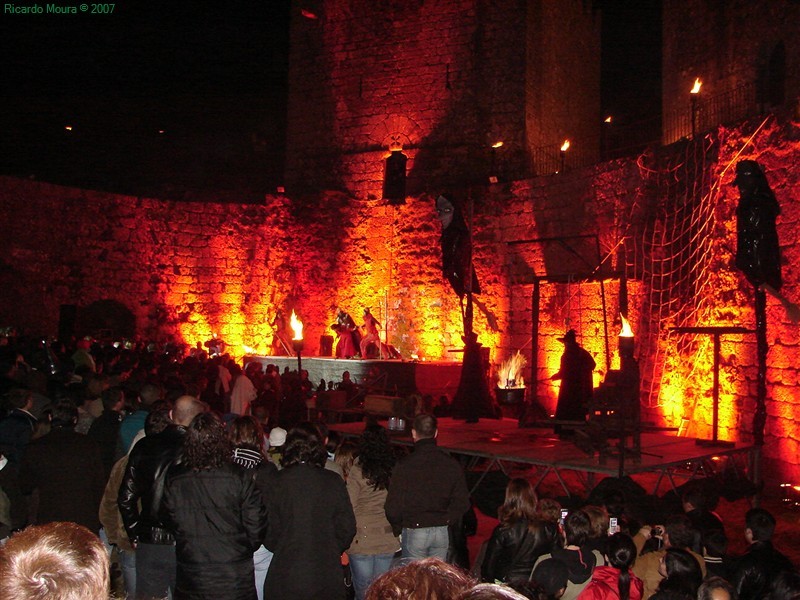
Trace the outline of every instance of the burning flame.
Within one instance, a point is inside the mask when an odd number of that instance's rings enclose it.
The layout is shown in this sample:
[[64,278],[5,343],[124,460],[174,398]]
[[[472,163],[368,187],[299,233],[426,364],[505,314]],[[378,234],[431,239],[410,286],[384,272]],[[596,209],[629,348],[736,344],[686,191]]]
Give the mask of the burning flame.
[[290,321],[290,326],[294,333],[293,340],[303,340],[303,323],[298,318],[294,310],[292,310]]
[[499,148],[503,146],[503,141],[498,141],[493,144],[492,143],[492,148]]
[[624,315],[620,314],[621,322],[622,327],[620,332],[619,337],[634,337],[632,329],[629,322]]
[[693,86],[690,92],[692,94],[699,94],[702,84],[701,80],[698,78],[696,78]]
[[610,115],[606,117],[604,121],[606,123],[612,123],[612,116]]
[[518,350],[517,353],[507,360],[502,363],[498,370],[498,377],[499,383],[498,387],[506,389],[511,388],[525,388],[524,379],[521,374],[523,368],[526,364],[526,359]]
[[562,151],[560,152],[565,152],[569,149],[570,145],[570,141],[568,139],[564,141],[564,142],[560,149]]
[[243,345],[242,347],[245,353],[248,354],[255,354],[256,352],[257,351],[253,348],[247,345]]

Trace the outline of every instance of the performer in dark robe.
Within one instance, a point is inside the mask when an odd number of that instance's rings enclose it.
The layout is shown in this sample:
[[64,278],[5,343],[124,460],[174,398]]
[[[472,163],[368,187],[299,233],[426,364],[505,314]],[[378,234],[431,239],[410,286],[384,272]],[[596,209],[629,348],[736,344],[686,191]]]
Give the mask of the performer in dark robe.
[[273,335],[271,343],[271,352],[273,356],[279,356],[283,355],[290,356],[292,353],[290,349],[291,347],[287,341],[286,330],[287,330],[286,321],[283,311],[278,309],[271,324],[273,331]]
[[[596,364],[591,354],[577,343],[575,330],[569,330],[560,340],[565,346],[559,371],[552,376],[551,380],[561,380],[555,417],[556,420],[585,421],[587,412],[587,407],[592,398],[593,385],[592,374]],[[554,429],[555,433],[561,435],[566,432],[561,425],[556,425]]]
[[350,358],[359,354],[360,340],[360,335],[357,325],[349,314],[340,308],[337,311],[337,318],[335,323],[330,327],[336,332],[338,337],[334,356],[337,358]]

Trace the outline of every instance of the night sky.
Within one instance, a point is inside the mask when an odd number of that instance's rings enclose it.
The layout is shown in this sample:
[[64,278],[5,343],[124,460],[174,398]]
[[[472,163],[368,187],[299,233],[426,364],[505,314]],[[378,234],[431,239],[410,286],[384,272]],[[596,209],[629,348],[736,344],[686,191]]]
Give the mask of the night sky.
[[[235,0],[230,2],[123,0],[108,14],[2,14],[0,29],[3,71],[0,149],[0,173],[108,191],[176,198],[201,199],[200,191],[231,192],[230,199],[255,201],[282,183],[288,62],[289,0]],[[659,133],[641,125],[648,119],[657,124],[660,111],[660,0],[604,0],[593,3],[603,14],[603,112],[614,114],[618,125],[633,124],[632,130],[653,140]],[[17,7],[33,6],[33,0],[19,0]],[[70,0],[58,0],[58,6],[70,6]]]
[[[257,190],[261,193],[280,179],[285,132],[285,100],[288,59],[288,0],[259,0],[230,2],[121,0],[110,14],[2,15],[3,109],[2,171],[52,181],[139,193],[189,189]],[[29,6],[34,3],[26,0],[16,6]]]

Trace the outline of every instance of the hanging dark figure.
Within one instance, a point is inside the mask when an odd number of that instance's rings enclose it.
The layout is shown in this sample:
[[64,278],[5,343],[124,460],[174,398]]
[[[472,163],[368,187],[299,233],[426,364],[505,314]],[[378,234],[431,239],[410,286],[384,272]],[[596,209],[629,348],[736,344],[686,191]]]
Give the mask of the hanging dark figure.
[[472,251],[470,233],[462,213],[454,202],[444,195],[440,195],[436,201],[436,211],[442,226],[441,242],[443,274],[459,297],[464,331],[462,338],[465,345],[459,386],[452,403],[453,416],[465,418],[469,422],[477,422],[480,417],[496,417],[484,374],[485,368],[482,363],[481,348],[473,329],[473,302],[472,295],[480,293],[480,286],[472,264]]
[[461,304],[462,317],[464,324],[464,335],[469,337],[472,333],[472,294],[480,294],[480,286],[472,264],[472,251],[470,233],[460,209],[444,195],[440,195],[436,201],[436,210],[442,226],[441,244],[442,254],[442,266],[443,274],[459,297]]
[[[591,354],[577,343],[575,330],[569,330],[560,340],[565,346],[562,357],[559,371],[552,376],[551,380],[561,380],[555,417],[556,420],[577,421],[586,421],[587,407],[592,398],[593,386],[592,374],[596,364]],[[554,431],[561,436],[566,433],[562,425],[556,425]]]
[[755,310],[758,368],[756,380],[756,405],[753,420],[753,432],[755,447],[760,448],[764,443],[764,431],[766,422],[767,368],[768,341],[767,334],[766,291],[780,300],[789,318],[796,323],[800,320],[800,309],[779,292],[782,285],[779,245],[776,228],[776,221],[780,208],[759,164],[751,159],[737,162],[734,184],[739,188],[740,198],[737,208],[737,249],[735,263],[755,289]]
[[752,285],[759,288],[765,284],[777,292],[782,286],[779,243],[776,228],[776,221],[781,209],[757,161],[743,160],[738,162],[734,184],[739,188],[740,198],[737,208],[737,249],[735,263]]

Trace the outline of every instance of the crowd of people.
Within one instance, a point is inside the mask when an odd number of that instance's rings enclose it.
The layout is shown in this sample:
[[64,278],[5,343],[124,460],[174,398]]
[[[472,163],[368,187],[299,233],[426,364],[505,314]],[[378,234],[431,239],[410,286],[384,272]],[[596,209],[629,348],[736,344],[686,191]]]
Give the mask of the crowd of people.
[[343,440],[320,421],[310,421],[306,401],[316,390],[305,375],[258,365],[243,368],[227,357],[145,344],[118,347],[80,341],[75,348],[5,339],[0,348],[0,397],[4,402],[0,428],[0,585],[1,598],[110,598],[113,581],[119,580],[118,596],[132,598],[333,599],[474,599],[497,598],[549,600],[785,600],[800,597],[800,573],[772,543],[776,523],[769,511],[755,507],[746,513],[746,554],[733,558],[726,553],[730,533],[714,511],[714,497],[703,485],[685,487],[677,514],[641,515],[620,489],[611,489],[567,510],[553,498],[539,498],[526,478],[510,479],[497,511],[498,525],[472,560],[467,552],[465,533],[473,507],[463,465],[437,446],[438,424],[433,412],[419,412],[412,424],[413,451],[390,444],[389,433],[378,421],[367,421],[357,440]]

